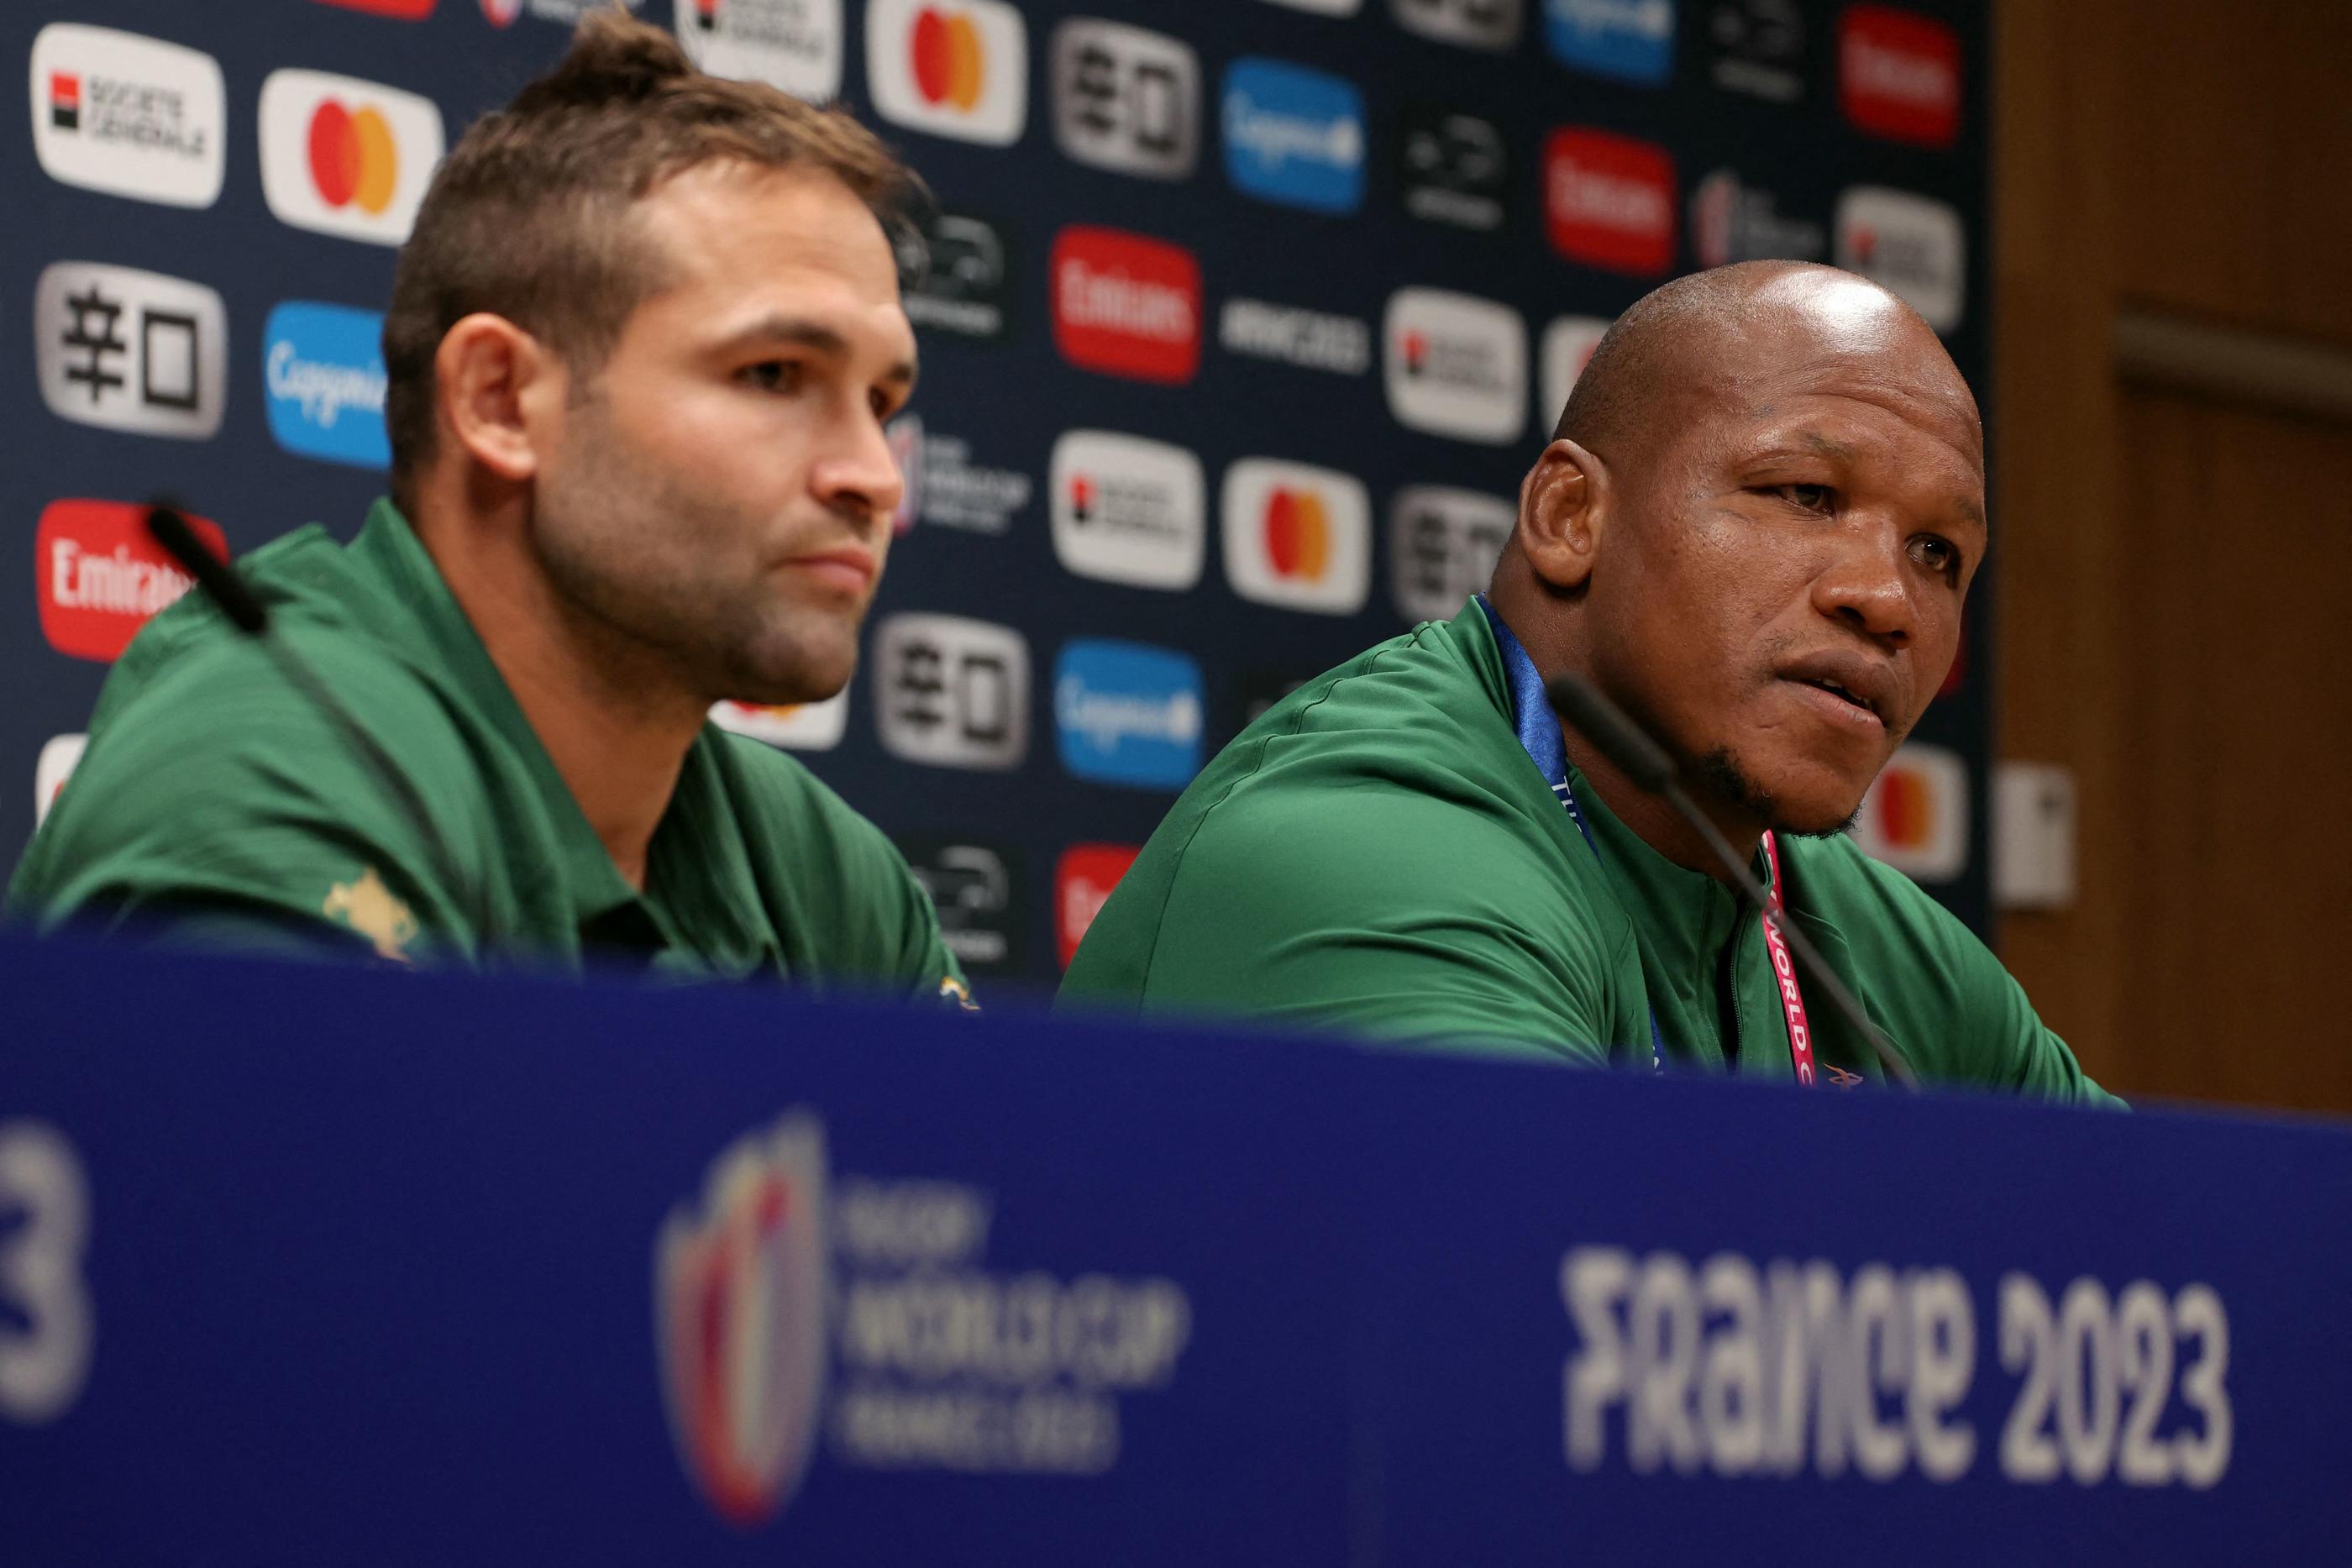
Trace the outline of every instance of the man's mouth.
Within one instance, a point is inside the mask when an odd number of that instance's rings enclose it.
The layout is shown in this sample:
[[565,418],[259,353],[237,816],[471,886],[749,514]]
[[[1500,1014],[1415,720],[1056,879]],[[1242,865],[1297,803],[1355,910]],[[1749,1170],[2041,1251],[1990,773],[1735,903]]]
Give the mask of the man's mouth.
[[1867,696],[1853,691],[1832,679],[1819,677],[1797,678],[1796,684],[1807,685],[1834,696],[1879,720],[1883,724],[1885,719],[1875,702]]

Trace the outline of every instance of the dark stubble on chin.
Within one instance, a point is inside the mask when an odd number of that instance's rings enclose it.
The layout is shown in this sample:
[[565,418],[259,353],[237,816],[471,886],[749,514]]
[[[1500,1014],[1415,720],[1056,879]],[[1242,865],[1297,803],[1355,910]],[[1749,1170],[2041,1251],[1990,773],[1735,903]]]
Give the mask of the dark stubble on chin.
[[809,643],[812,628],[781,624],[775,610],[713,574],[711,554],[741,528],[732,513],[706,502],[681,476],[643,458],[612,423],[603,396],[575,398],[574,456],[561,479],[543,498],[536,541],[540,564],[584,628],[624,661],[658,664],[706,701],[722,697],[755,703],[799,702],[830,695],[811,667],[823,660]]
[[1776,797],[1745,772],[1730,749],[1719,747],[1685,763],[1685,773],[1696,791],[1767,824],[1775,833],[1801,838],[1828,838],[1850,831],[1860,819],[1861,805],[1843,820],[1827,823],[1790,821]]

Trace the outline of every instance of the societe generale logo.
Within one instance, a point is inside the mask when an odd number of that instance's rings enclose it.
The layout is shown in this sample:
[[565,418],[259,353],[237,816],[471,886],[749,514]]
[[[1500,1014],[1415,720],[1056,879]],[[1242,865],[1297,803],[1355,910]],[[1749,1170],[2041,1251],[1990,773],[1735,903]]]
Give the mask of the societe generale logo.
[[270,73],[262,85],[258,112],[263,191],[268,208],[280,221],[298,228],[390,246],[404,243],[445,145],[443,120],[434,102],[415,93],[356,78],[305,69],[285,68]]
[[811,1113],[797,1110],[731,1144],[711,1165],[698,1202],[680,1203],[666,1218],[656,1243],[654,1267],[656,1350],[666,1410],[682,1467],[714,1511],[731,1524],[747,1529],[770,1518],[788,1500],[811,1458],[827,1371],[827,1160],[822,1126]]
[[838,745],[845,733],[849,693],[845,689],[831,697],[814,702],[790,705],[755,705],[727,701],[718,702],[709,712],[710,720],[720,728],[780,747],[797,750],[830,750]]
[[1852,5],[1841,15],[1838,39],[1839,99],[1847,120],[1861,131],[1895,141],[1931,149],[1948,149],[1957,141],[1961,117],[1960,46],[1957,32],[1943,22],[1906,10],[1877,5]]
[[1140,852],[1140,846],[1106,843],[1079,843],[1067,846],[1056,862],[1054,903],[1058,958],[1066,970],[1097,915]]
[[1444,290],[1409,287],[1391,296],[1383,320],[1385,388],[1391,414],[1404,426],[1467,441],[1503,445],[1517,438],[1525,425],[1528,398],[1526,329],[1519,314],[1502,303]]
[[1146,588],[1180,591],[1193,587],[1202,576],[1205,553],[1205,481],[1199,457],[1183,446],[1100,430],[1072,430],[1056,439],[1049,462],[1051,531],[1055,556],[1065,569],[1080,576]]
[[1025,125],[1027,100],[1026,29],[1020,12],[1003,0],[871,0],[865,32],[869,90],[877,111],[887,120],[929,134],[1001,146],[1017,141]]
[[1967,768],[1957,751],[1924,743],[1900,747],[1866,793],[1853,829],[1854,841],[1865,852],[1916,879],[1946,882],[1959,876],[1969,863],[1969,805]]
[[80,732],[54,736],[44,744],[37,758],[35,777],[35,825],[37,830],[45,820],[86,751],[87,735]]
[[1555,249],[1572,261],[1633,277],[1656,277],[1672,269],[1676,238],[1675,171],[1670,152],[1656,144],[1611,132],[1578,128],[1554,130],[1545,143],[1544,183],[1547,233]]
[[828,99],[838,94],[843,70],[845,28],[841,0],[676,0],[675,31],[681,47],[699,69],[714,75],[769,83],[792,95],[814,101]]
[[1965,238],[1960,215],[1952,205],[1920,194],[1879,187],[1856,186],[1842,193],[1833,214],[1834,257],[1837,266],[1872,279],[1905,300],[1940,334],[1958,328],[1965,313]]
[[51,178],[68,185],[173,206],[203,208],[214,205],[222,189],[226,162],[226,96],[222,70],[214,57],[194,48],[115,29],[63,22],[45,26],[33,40],[30,77],[35,151],[41,167]]
[[[118,657],[145,622],[193,588],[193,582],[152,538],[143,524],[148,509],[144,505],[94,499],[60,499],[45,507],[37,525],[36,549],[39,622],[46,639],[59,653],[106,663]],[[216,556],[226,559],[226,543],[220,528],[209,519],[189,517],[191,528]]]
[[1064,359],[1083,369],[1162,384],[1188,383],[1197,371],[1201,353],[1202,287],[1197,258],[1184,247],[1132,233],[1087,225],[1070,225],[1055,236],[1050,264],[1054,340]]
[[1222,545],[1229,580],[1237,595],[1254,601],[1318,613],[1350,615],[1362,608],[1369,595],[1370,571],[1370,503],[1363,485],[1352,476],[1328,469],[1264,458],[1244,458],[1227,468],[1221,495]]

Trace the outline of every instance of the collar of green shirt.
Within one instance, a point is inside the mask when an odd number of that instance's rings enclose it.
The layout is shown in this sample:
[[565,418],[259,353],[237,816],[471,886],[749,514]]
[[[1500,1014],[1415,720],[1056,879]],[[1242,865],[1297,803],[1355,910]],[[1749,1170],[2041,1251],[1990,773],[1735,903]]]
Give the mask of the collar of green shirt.
[[620,873],[414,528],[388,498],[376,501],[350,551],[352,567],[385,591],[385,614],[379,630],[404,655],[453,681],[467,701],[504,738],[528,768],[560,846],[560,863],[552,868],[570,897],[583,939],[600,946],[663,948],[678,946],[680,924],[722,952],[702,955],[726,968],[749,967],[766,941],[745,925],[746,912],[719,890],[751,886],[754,880],[725,789],[717,776],[714,736],[708,726],[689,752],[649,855],[647,893],[642,897]]

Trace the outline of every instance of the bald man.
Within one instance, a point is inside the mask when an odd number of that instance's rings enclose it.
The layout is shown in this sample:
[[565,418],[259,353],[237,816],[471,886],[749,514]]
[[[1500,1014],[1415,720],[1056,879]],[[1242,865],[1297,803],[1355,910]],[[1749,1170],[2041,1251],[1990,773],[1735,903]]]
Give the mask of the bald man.
[[1759,913],[1731,892],[1693,832],[1550,715],[1543,679],[1573,670],[1613,699],[1675,754],[1703,813],[1735,844],[1924,1080],[2076,1101],[2106,1101],[1993,956],[1946,910],[1843,836],[1870,783],[1924,711],[1955,656],[1965,598],[1988,548],[1980,425],[1971,393],[1929,327],[1875,284],[1826,267],[1751,262],[1673,281],[1632,307],[1601,341],[1522,489],[1517,526],[1486,594],[1312,681],[1255,722],[1192,783],[1096,919],[1066,978],[1064,1006],[1155,1016],[1225,1016],[1559,1061],[1693,1069],[1850,1088],[1879,1078],[1874,1051],[1826,1002],[1780,987]]

